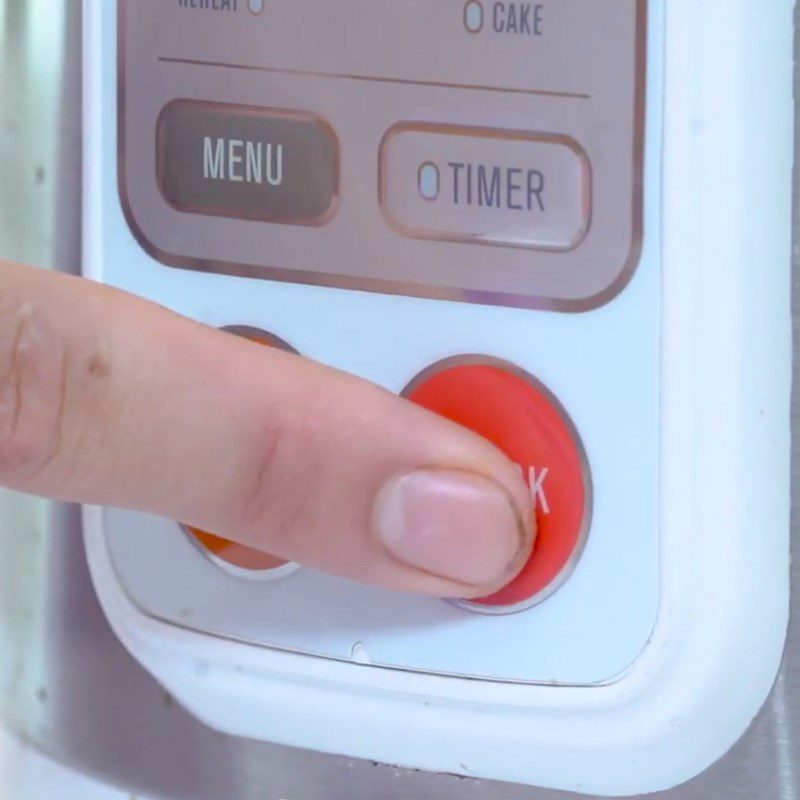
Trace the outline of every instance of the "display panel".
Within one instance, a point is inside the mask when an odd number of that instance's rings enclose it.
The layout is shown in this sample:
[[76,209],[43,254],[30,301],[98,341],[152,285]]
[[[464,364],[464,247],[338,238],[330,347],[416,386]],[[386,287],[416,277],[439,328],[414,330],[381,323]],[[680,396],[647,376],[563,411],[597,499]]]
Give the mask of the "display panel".
[[120,80],[119,110],[120,192],[128,220],[141,245],[161,262],[174,267],[464,301],[577,311],[606,303],[622,289],[637,267],[641,246],[646,4],[640,0],[563,0],[538,3],[406,0],[340,0],[334,5],[307,0],[275,0],[271,3],[119,0]]

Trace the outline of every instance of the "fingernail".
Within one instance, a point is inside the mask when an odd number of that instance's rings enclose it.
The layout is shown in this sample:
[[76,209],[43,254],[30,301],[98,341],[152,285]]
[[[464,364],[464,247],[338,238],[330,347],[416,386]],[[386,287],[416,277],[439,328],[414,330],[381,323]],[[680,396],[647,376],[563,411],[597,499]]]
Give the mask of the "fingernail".
[[376,501],[374,522],[377,536],[394,557],[408,565],[463,584],[481,586],[493,584],[504,577],[514,563],[523,543],[525,531],[508,494],[499,484],[476,474],[450,470],[421,470],[392,478],[381,490]]

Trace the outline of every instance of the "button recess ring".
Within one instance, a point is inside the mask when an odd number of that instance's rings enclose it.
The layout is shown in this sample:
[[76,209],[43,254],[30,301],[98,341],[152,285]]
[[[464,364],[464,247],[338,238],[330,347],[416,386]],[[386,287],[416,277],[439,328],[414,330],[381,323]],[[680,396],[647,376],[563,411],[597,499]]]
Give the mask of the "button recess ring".
[[532,376],[510,363],[484,356],[460,356],[438,362],[418,375],[401,394],[408,399],[480,434],[497,446],[520,468],[528,484],[537,522],[537,538],[531,558],[516,579],[492,596],[470,601],[462,600],[453,601],[457,606],[487,614],[507,614],[525,610],[546,600],[564,584],[572,573],[582,553],[589,531],[592,513],[592,482],[587,458],[576,429],[566,411],[550,391]]

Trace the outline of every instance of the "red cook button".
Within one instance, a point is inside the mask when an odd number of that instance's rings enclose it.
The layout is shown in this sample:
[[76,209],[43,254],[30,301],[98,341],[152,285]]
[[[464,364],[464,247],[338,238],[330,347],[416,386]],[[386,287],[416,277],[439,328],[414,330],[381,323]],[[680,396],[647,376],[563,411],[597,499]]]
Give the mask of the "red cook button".
[[[247,571],[262,572],[279,568],[288,564],[286,560],[231,541],[192,527],[186,526],[188,533],[208,552],[224,563]],[[296,352],[290,345],[278,337],[258,329],[245,326],[231,326],[222,329],[228,332],[269,347],[274,347],[291,352]]]
[[507,613],[529,607],[544,600],[560,587],[572,571],[583,547],[591,516],[591,484],[588,463],[574,427],[567,414],[550,392],[536,380],[510,364],[487,358],[463,357],[440,362],[419,375],[405,390],[404,395],[416,403],[480,434],[505,452],[521,469],[528,483],[536,516],[538,532],[533,555],[518,577],[503,589],[489,597],[462,603],[471,608],[491,613]]

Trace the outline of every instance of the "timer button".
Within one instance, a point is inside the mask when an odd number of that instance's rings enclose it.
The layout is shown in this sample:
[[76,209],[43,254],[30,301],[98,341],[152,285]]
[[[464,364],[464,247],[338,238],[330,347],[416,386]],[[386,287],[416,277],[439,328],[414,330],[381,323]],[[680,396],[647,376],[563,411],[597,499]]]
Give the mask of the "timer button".
[[545,250],[568,251],[578,246],[589,231],[592,209],[592,184],[590,162],[584,150],[570,137],[501,130],[443,125],[402,124],[390,129],[381,143],[379,192],[382,212],[389,225],[401,235],[416,238]]
[[458,601],[461,606],[486,613],[510,613],[528,608],[541,602],[554,593],[570,576],[582,551],[589,528],[592,508],[590,474],[587,460],[576,430],[562,406],[540,382],[512,365],[489,358],[463,357],[446,360],[433,366],[414,379],[402,394],[410,400],[480,434],[497,446],[519,467],[528,484],[537,522],[537,537],[531,558],[518,577],[493,596],[471,601]]

